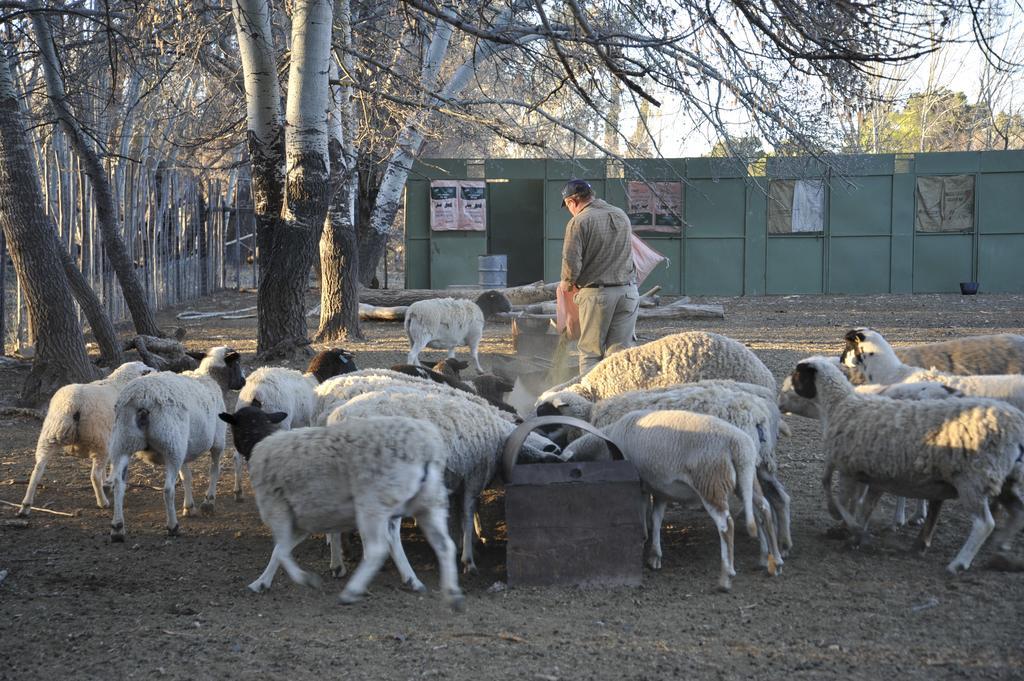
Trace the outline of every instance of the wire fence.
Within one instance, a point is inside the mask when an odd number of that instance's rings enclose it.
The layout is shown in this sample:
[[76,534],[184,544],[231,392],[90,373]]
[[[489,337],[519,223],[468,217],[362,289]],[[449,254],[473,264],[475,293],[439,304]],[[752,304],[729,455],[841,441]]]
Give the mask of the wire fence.
[[[227,180],[203,180],[190,173],[133,164],[117,164],[109,173],[118,211],[121,235],[153,310],[165,309],[224,289],[255,288],[258,275],[255,247],[255,223],[247,179],[234,176]],[[77,158],[49,145],[40,150],[42,183],[48,212],[62,245],[80,268],[115,324],[131,320],[119,284],[107,258],[99,229],[92,188]],[[22,351],[33,343],[24,296],[0,234],[0,280],[4,286],[0,304],[0,331],[4,352]],[[80,310],[79,321],[85,323]]]

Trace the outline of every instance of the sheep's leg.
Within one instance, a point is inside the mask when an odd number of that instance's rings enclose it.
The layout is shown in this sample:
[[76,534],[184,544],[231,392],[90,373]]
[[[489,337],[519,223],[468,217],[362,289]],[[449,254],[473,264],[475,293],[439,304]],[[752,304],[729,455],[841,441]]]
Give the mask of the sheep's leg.
[[440,587],[445,600],[453,610],[461,610],[464,604],[464,597],[458,583],[458,575],[455,544],[447,533],[447,506],[443,502],[422,511],[415,516],[419,526],[438,559],[440,576]]
[[947,571],[956,574],[969,568],[978,551],[993,530],[995,525],[987,499],[981,495],[966,496],[961,494],[964,504],[972,517],[972,527],[967,539],[958,554],[947,566]]
[[917,508],[912,516],[909,518],[908,523],[915,526],[921,526],[927,515],[929,501],[924,499],[918,501]]
[[477,506],[477,497],[464,488],[462,498],[461,528],[462,532],[462,550],[461,559],[464,574],[477,573],[474,557],[473,546],[474,530],[473,519]]
[[771,505],[779,544],[782,556],[785,557],[792,548],[791,527],[791,498],[780,481],[774,475],[765,474],[761,480],[765,496]]
[[179,476],[182,482],[184,497],[184,502],[182,514],[183,517],[195,516],[195,503],[193,495],[192,474],[189,463],[184,463],[179,471]]
[[927,503],[927,511],[924,523],[914,545],[916,550],[920,553],[924,553],[931,545],[939,513],[944,501],[940,499]]
[[[168,453],[166,461],[165,479],[163,491],[165,506],[167,531],[169,536],[177,536],[180,530],[174,506],[176,481],[183,468],[187,468],[187,464],[176,463],[176,459]],[[186,475],[190,477],[190,470]],[[183,457],[177,461],[183,461]],[[186,488],[191,490],[190,485]],[[186,499],[186,504],[190,500]]]
[[210,456],[209,483],[206,496],[200,507],[201,511],[205,514],[213,514],[215,511],[216,489],[220,474],[220,462],[223,450],[223,444],[215,442],[210,451]]
[[291,539],[291,545],[286,547],[284,544],[276,543],[269,561],[265,569],[257,579],[249,584],[247,588],[253,592],[258,593],[271,588],[272,582],[277,571],[281,564],[281,552],[286,551],[290,552],[296,546],[307,536],[303,534]]
[[719,591],[726,592],[731,591],[731,577],[735,576],[734,561],[734,523],[727,506],[720,509],[701,499],[705,508],[712,519],[720,536],[721,570],[718,586]]
[[753,492],[754,496],[753,503],[758,525],[758,533],[762,546],[761,565],[766,568],[770,575],[775,576],[779,574],[784,561],[779,546],[774,518],[770,504],[763,494],[759,483],[755,480]]
[[112,486],[113,508],[110,537],[112,542],[123,542],[125,537],[123,507],[128,467],[130,456],[125,456],[113,464],[110,481]]
[[330,547],[330,568],[332,577],[337,578],[343,577],[347,572],[344,559],[341,536],[342,532],[332,532],[327,534],[326,540]]
[[906,507],[907,503],[906,497],[899,496],[901,497],[896,497],[893,524],[894,527],[903,527],[907,525]]
[[236,451],[234,454],[234,481],[233,488],[234,498],[236,502],[241,502],[243,499],[242,488],[242,479],[246,463],[243,457]]
[[402,580],[403,586],[415,592],[426,592],[427,590],[424,584],[419,580],[409,562],[403,548],[400,535],[402,517],[397,516],[389,519],[387,536],[390,555],[397,569]]
[[284,522],[278,527],[272,528],[275,544],[270,560],[264,571],[257,580],[249,584],[247,588],[256,593],[270,589],[278,567],[283,566],[287,574],[295,583],[318,589],[321,585],[321,579],[313,573],[302,570],[295,561],[291,554],[292,550],[308,536],[305,532],[294,535],[289,521]]
[[650,510],[650,525],[648,542],[647,561],[647,565],[654,570],[660,570],[662,566],[661,528],[668,503],[667,499],[656,496]]
[[[481,339],[481,335],[473,333],[467,337],[467,343],[469,347],[472,360],[477,372],[482,374],[484,371],[479,361],[478,352],[478,347]],[[452,348],[449,357],[454,357],[454,348]]]
[[50,457],[60,449],[62,445],[46,442],[40,442],[36,450],[36,460],[34,468],[30,478],[29,484],[21,505],[17,512],[17,516],[26,517],[30,514],[37,488],[44,474],[46,466]]
[[1016,536],[1024,526],[1024,501],[1011,490],[1007,491],[1004,485],[1004,492],[998,500],[1007,508],[1007,521],[997,530],[993,540],[999,552],[1009,552]]
[[425,348],[431,339],[427,337],[425,338],[410,338],[410,350],[407,357],[407,363],[415,365],[419,363],[419,355]]
[[98,508],[105,508],[109,507],[109,501],[103,489],[104,483],[104,472],[106,461],[106,453],[101,454],[94,452],[91,457],[91,463],[90,478]]
[[851,499],[855,504],[861,495],[861,491],[858,487],[851,490],[843,490],[841,485],[840,492],[847,491],[855,492],[847,495],[845,499],[841,493],[840,498],[834,503],[834,507],[848,530],[856,534],[859,528],[858,522],[854,515],[848,510],[847,503],[847,499]]
[[851,543],[855,546],[859,546],[868,542],[870,530],[870,519],[882,495],[881,491],[866,485],[864,491],[860,496],[853,512],[856,519],[856,525],[850,528],[852,532]]
[[363,546],[363,556],[361,561],[338,598],[339,604],[351,604],[362,600],[372,579],[380,569],[389,554],[388,517],[380,508],[362,512],[357,508],[357,523]]

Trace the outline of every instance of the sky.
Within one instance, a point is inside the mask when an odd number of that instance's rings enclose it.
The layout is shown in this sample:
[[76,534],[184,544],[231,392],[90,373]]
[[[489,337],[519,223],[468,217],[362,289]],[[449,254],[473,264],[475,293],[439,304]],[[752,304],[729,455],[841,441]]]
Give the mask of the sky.
[[[934,74],[935,86],[965,92],[970,102],[977,102],[982,71],[986,61],[978,46],[969,42],[960,42],[943,48],[934,54],[890,70],[888,74],[899,82],[899,93],[903,96],[928,89],[929,73]],[[678,98],[665,97],[661,108],[652,111],[649,123],[664,157],[689,157],[707,155],[717,139],[717,134],[708,126],[695,128],[689,116],[682,110]],[[1003,24],[1005,28],[993,43],[995,50],[1018,62],[1024,61],[1024,14],[1016,3],[1012,3],[1012,12]],[[1024,101],[1024,71],[1019,69],[1012,75],[1013,84],[1006,88],[1008,95],[1007,105],[1019,109]],[[623,129],[630,130],[636,125],[636,115],[623,110]],[[972,38],[969,25],[963,22],[955,29],[962,40],[968,41]],[[738,127],[743,128],[742,118],[738,114],[735,118]]]

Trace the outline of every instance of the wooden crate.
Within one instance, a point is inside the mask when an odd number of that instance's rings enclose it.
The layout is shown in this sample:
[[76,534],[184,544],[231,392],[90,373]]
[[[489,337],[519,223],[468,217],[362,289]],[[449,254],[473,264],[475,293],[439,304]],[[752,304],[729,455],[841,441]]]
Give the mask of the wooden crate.
[[642,583],[643,523],[644,507],[639,477],[631,463],[616,461],[551,464],[517,465],[505,482],[507,539],[507,582],[511,586],[634,586]]

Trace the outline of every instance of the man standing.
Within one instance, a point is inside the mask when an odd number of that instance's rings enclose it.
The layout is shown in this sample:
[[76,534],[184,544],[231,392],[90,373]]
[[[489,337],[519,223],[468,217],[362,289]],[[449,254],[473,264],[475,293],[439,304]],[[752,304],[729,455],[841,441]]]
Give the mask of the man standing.
[[561,190],[562,203],[573,216],[567,224],[562,254],[561,285],[574,299],[579,310],[580,336],[578,342],[580,375],[587,373],[607,354],[632,346],[639,304],[631,244],[631,225],[624,211],[595,197],[591,185],[584,180],[572,179]]

